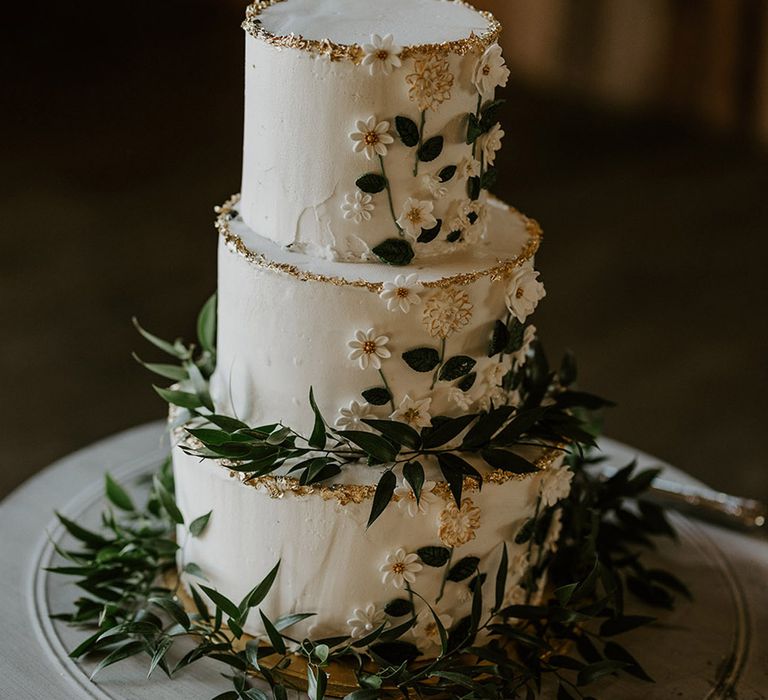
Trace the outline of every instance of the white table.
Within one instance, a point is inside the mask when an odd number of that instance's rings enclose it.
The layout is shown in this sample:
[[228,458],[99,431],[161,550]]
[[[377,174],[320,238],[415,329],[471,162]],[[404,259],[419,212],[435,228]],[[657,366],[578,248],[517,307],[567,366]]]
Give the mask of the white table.
[[[166,453],[162,423],[152,423],[120,434],[67,457],[35,476],[0,505],[0,698],[32,700],[95,698],[121,700],[208,700],[229,687],[220,674],[224,666],[207,660],[184,671],[171,683],[158,672],[147,681],[145,660],[133,659],[105,670],[93,684],[88,679],[89,664],[78,665],[68,659],[67,654],[86,634],[49,620],[48,613],[68,610],[77,592],[65,577],[48,575],[43,569],[55,556],[51,542],[65,537],[53,514],[54,509],[86,526],[96,526],[103,506],[103,475],[107,470],[120,482],[130,485],[142,476],[153,472]],[[656,680],[655,686],[627,679],[608,679],[589,691],[603,700],[714,700],[718,699],[761,700],[768,698],[768,543],[675,516],[681,537],[680,545],[664,542],[654,557],[661,566],[673,570],[689,584],[695,596],[693,604],[681,601],[673,613],[651,612],[660,618],[655,630],[641,628],[621,638]],[[635,456],[642,466],[659,466],[658,460],[608,439],[600,444],[614,466],[622,466]],[[664,476],[683,481],[693,480],[668,466]]]

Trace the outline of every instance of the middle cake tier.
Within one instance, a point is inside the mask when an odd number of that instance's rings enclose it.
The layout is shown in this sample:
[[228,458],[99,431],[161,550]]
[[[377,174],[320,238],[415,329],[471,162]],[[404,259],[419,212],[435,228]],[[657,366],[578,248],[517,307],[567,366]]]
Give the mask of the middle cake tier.
[[488,235],[473,247],[459,254],[402,269],[381,264],[334,263],[287,251],[257,235],[242,222],[236,210],[237,197],[222,206],[217,224],[219,232],[218,360],[210,391],[217,411],[255,425],[280,421],[301,433],[311,433],[314,419],[308,396],[310,386],[318,406],[328,423],[340,428],[363,430],[365,418],[392,418],[418,428],[429,426],[433,417],[459,415],[504,404],[520,403],[512,377],[525,360],[536,329],[526,322],[545,292],[532,263],[542,237],[539,225],[495,199],[488,202]]

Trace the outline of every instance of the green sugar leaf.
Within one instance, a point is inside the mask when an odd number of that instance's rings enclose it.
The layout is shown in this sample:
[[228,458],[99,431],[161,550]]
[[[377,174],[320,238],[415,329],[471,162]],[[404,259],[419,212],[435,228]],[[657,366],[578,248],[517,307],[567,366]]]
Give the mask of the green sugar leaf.
[[433,371],[440,363],[440,353],[435,348],[423,347],[408,351],[402,354],[402,358],[408,365],[412,369],[418,372],[424,373]]
[[439,179],[444,183],[450,181],[454,176],[457,170],[457,166],[453,165],[450,165],[443,168],[438,175]]
[[437,219],[437,223],[433,228],[429,229],[422,229],[421,233],[417,239],[417,242],[422,243],[428,243],[434,240],[439,234],[441,230],[443,222],[442,219]]
[[397,116],[395,120],[396,129],[404,145],[408,147],[414,147],[419,144],[420,136],[419,128],[416,123],[408,117],[401,116]]
[[424,564],[430,567],[437,568],[445,566],[448,562],[451,556],[451,550],[447,548],[438,546],[428,546],[418,549],[416,552]]
[[443,150],[444,140],[443,136],[436,136],[429,139],[422,144],[418,151],[418,157],[421,162],[430,162],[439,157]]
[[369,194],[376,194],[381,192],[386,189],[388,182],[384,176],[376,173],[369,173],[360,177],[356,182],[356,186],[362,191]]
[[387,388],[383,387],[373,387],[375,388],[368,389],[362,392],[362,396],[370,405],[379,406],[386,405],[392,398],[391,394]]
[[454,582],[460,582],[466,580],[476,572],[480,561],[478,557],[470,556],[462,559],[451,567],[447,576],[447,580]]
[[445,362],[439,373],[439,379],[443,381],[453,381],[470,373],[477,363],[473,358],[466,356],[454,356]]
[[213,511],[209,511],[209,512],[193,520],[189,527],[190,534],[194,537],[200,537],[206,529]]
[[372,252],[384,263],[396,266],[404,266],[409,264],[415,255],[412,246],[406,240],[394,238],[387,240],[373,248]]

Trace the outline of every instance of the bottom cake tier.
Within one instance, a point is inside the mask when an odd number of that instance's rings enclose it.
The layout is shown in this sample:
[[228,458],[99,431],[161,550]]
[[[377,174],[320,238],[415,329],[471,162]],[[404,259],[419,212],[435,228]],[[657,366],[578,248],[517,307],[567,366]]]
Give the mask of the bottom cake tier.
[[[399,474],[394,499],[370,528],[366,528],[380,470],[363,464],[346,465],[340,476],[321,485],[303,486],[283,468],[274,475],[251,479],[216,460],[201,460],[176,446],[173,453],[177,503],[187,523],[211,511],[210,521],[201,536],[193,537],[181,526],[178,533],[181,550],[180,570],[193,561],[208,579],[202,582],[185,573],[182,577],[186,587],[203,582],[238,603],[279,561],[279,572],[271,592],[260,608],[271,621],[288,614],[314,613],[291,628],[291,637],[316,639],[337,636],[363,637],[388,621],[393,626],[415,613],[418,622],[405,638],[417,646],[423,656],[436,656],[441,641],[430,607],[449,631],[470,615],[474,586],[483,585],[483,619],[496,605],[494,589],[504,550],[508,568],[503,606],[536,601],[544,584],[546,555],[555,546],[560,528],[558,515],[543,524],[540,516],[536,533],[520,533],[569,491],[572,472],[563,466],[563,452],[554,449],[520,448],[519,452],[540,469],[532,474],[515,474],[473,464],[485,477],[481,490],[468,478],[459,508],[435,464],[425,461],[426,478],[419,504]],[[265,632],[260,616],[251,616],[244,631],[258,637]]]

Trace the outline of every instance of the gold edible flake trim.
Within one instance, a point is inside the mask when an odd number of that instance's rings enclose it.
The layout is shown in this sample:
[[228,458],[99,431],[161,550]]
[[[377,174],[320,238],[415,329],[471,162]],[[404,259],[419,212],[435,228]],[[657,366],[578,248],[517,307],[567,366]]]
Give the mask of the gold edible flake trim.
[[[231,213],[241,197],[235,194],[221,206],[215,208],[217,215],[215,226],[230,251],[241,256],[254,265],[293,276],[302,281],[313,281],[332,284],[336,286],[361,288],[377,294],[383,290],[383,282],[370,282],[358,279],[352,280],[341,277],[323,275],[304,270],[288,263],[282,263],[270,260],[262,254],[251,251],[239,236],[231,230]],[[528,238],[520,254],[514,258],[498,261],[496,265],[480,270],[452,275],[435,280],[420,282],[423,287],[431,289],[439,288],[446,289],[458,286],[466,286],[488,276],[493,282],[501,281],[509,277],[513,271],[534,257],[540,246],[544,234],[536,221],[527,217],[512,207],[508,208],[523,221]]]
[[[307,39],[300,35],[276,35],[263,27],[259,15],[266,9],[287,0],[260,0],[252,3],[246,10],[246,18],[242,25],[243,29],[253,37],[279,48],[292,48],[327,57],[332,61],[350,61],[356,64],[361,64],[365,54],[360,44],[338,44],[327,39],[319,40]],[[488,22],[489,28],[479,35],[471,32],[468,38],[434,44],[423,44],[404,47],[400,55],[400,59],[419,58],[430,56],[444,56],[451,53],[461,56],[471,53],[481,53],[490,46],[498,41],[501,31],[501,25],[490,12],[479,10],[465,0],[451,0],[457,4],[468,8],[476,12]]]
[[[376,490],[376,485],[367,485],[347,484],[306,486],[300,484],[299,480],[292,477],[266,476],[250,479],[244,474],[230,469],[230,477],[238,480],[245,485],[258,489],[264,488],[271,499],[280,499],[289,494],[299,497],[318,496],[325,501],[337,501],[339,505],[360,504],[373,498]],[[502,485],[511,481],[524,481],[539,473],[518,474],[498,469],[484,477],[484,484]],[[550,448],[533,463],[540,472],[550,468],[563,454],[562,449]],[[453,495],[447,482],[438,482],[431,492],[447,502],[453,501]],[[472,477],[465,477],[463,488],[464,493],[479,491],[478,483]],[[224,459],[217,462],[225,468],[233,465]],[[400,496],[394,495],[392,499],[395,503],[400,500]]]

